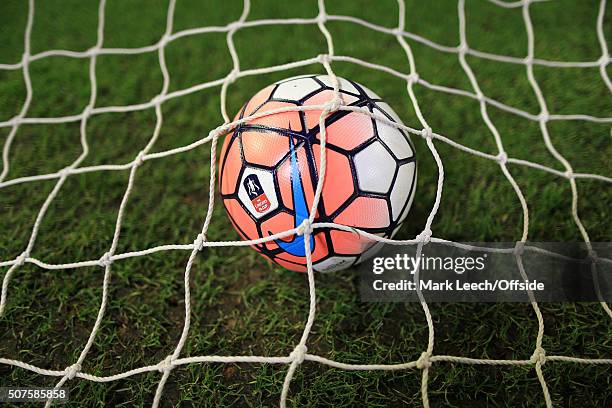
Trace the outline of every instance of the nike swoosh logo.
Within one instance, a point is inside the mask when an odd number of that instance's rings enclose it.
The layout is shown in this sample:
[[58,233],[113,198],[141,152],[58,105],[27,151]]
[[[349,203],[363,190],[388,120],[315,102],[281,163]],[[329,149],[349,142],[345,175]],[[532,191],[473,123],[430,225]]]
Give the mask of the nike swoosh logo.
[[[304,220],[309,218],[309,214],[302,182],[298,165],[297,155],[292,136],[288,136],[290,143],[291,186],[292,188],[292,196],[294,207],[294,227],[297,228]],[[292,255],[302,257],[306,256],[304,237],[303,235],[299,236],[295,235],[291,241],[285,241],[278,239],[274,241],[278,246],[286,252]],[[311,251],[314,250],[314,237],[310,234],[310,245]],[[273,233],[269,232],[270,236]]]

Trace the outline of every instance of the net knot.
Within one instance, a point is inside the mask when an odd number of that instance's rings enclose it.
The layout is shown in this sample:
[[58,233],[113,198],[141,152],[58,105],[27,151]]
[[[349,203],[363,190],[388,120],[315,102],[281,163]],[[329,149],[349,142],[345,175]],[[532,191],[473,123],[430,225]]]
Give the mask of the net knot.
[[393,29],[392,30],[392,34],[396,36],[401,36],[403,35],[403,31],[398,27],[397,27]]
[[297,364],[301,364],[304,360],[307,352],[307,347],[304,345],[302,345],[301,344],[296,346],[294,350],[291,352],[290,357],[292,360],[297,362]]
[[89,57],[91,57],[98,54],[100,50],[101,49],[97,46],[93,46],[86,51],[86,55]]
[[602,55],[599,59],[598,62],[600,66],[604,67],[608,65],[612,59],[606,55]]
[[429,360],[430,354],[427,352],[423,352],[419,358],[416,362],[416,367],[421,370],[427,368],[431,367],[431,361]]
[[174,368],[173,359],[172,355],[169,355],[157,365],[158,371],[163,373],[171,371]]
[[242,25],[243,24],[238,21],[233,21],[227,25],[228,30],[231,31],[235,31],[241,28]]
[[550,120],[550,116],[548,112],[546,111],[542,111],[538,116],[538,120],[541,122],[546,122]]
[[161,105],[162,101],[163,101],[163,97],[160,95],[156,95],[156,96],[152,98],[150,102],[154,105]]
[[320,54],[319,56],[318,54],[318,59],[321,64],[328,64],[331,62],[331,58],[330,58],[329,54]]
[[531,56],[525,56],[527,57],[523,58],[523,64],[526,65],[533,65],[533,57]]
[[212,130],[211,130],[208,135],[208,138],[211,139],[217,138],[225,132],[226,126],[227,125],[222,125]]
[[324,111],[327,112],[334,112],[338,110],[343,104],[342,100],[339,96],[335,96],[332,100],[328,101],[324,106]]
[[72,170],[68,167],[65,167],[58,171],[58,176],[61,178],[63,178],[69,175],[69,171]]
[[433,132],[431,128],[430,127],[426,127],[421,130],[421,136],[426,139],[432,139],[433,137]]
[[110,252],[107,252],[103,254],[98,261],[98,264],[102,267],[106,267],[112,264],[113,261],[111,256]]
[[408,75],[407,81],[409,85],[412,85],[418,82],[420,78],[418,73],[415,72]]
[[238,70],[234,69],[232,69],[228,74],[226,77],[226,81],[230,83],[232,83],[236,81],[238,74]]
[[158,46],[161,48],[164,48],[169,43],[170,39],[170,37],[166,34],[164,34],[160,39],[158,42]]
[[74,379],[81,369],[81,364],[77,363],[74,364],[67,368],[66,373],[67,378],[70,380]]
[[497,160],[501,165],[505,165],[508,159],[507,153],[502,151],[497,156]]
[[426,244],[430,242],[432,234],[432,231],[429,229],[425,229],[417,236],[417,240]]
[[195,248],[199,251],[201,251],[204,245],[206,238],[205,234],[201,233],[196,237],[196,238],[193,243],[194,247]]
[[319,13],[316,18],[317,23],[320,24],[324,24],[327,20],[327,15],[324,13]]
[[29,255],[26,250],[25,252],[24,250],[15,260],[15,264],[18,268],[19,267],[25,264],[26,260],[27,259]]
[[522,241],[518,241],[515,243],[514,254],[516,256],[522,256],[524,252],[525,243]]
[[468,45],[465,43],[461,43],[457,48],[457,52],[460,54],[466,54],[468,51]]
[[573,172],[572,170],[568,170],[564,172],[564,176],[569,179],[573,178]]
[[546,360],[546,356],[545,349],[541,347],[537,347],[532,355],[530,359],[531,362],[535,364],[539,363],[542,365],[544,364]]
[[85,118],[89,118],[92,114],[92,110],[93,110],[91,106],[89,105],[87,105],[84,109],[82,113],[82,116]]
[[143,151],[140,151],[134,161],[134,165],[138,167],[139,166],[141,166],[144,162],[144,156],[147,154]]
[[597,253],[591,246],[588,250],[588,257],[592,263],[596,263],[598,259]]
[[297,230],[297,234],[301,236],[302,235],[311,235],[313,231],[312,223],[311,223],[309,219],[305,219],[300,225]]

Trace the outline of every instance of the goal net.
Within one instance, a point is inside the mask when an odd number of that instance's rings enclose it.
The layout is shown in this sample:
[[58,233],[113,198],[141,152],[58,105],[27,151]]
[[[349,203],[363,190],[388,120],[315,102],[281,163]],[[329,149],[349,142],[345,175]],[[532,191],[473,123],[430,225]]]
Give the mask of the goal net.
[[[336,110],[352,110],[388,123],[424,140],[429,151],[420,150],[420,157],[430,153],[437,167],[437,189],[431,211],[424,221],[421,233],[409,240],[390,240],[358,230],[365,237],[395,245],[414,245],[419,252],[429,241],[452,246],[457,244],[443,238],[444,231],[433,231],[432,226],[439,209],[445,186],[444,161],[437,149],[443,144],[497,164],[506,180],[511,185],[522,212],[521,236],[513,250],[521,275],[526,278],[530,272],[523,269],[521,258],[528,245],[530,218],[528,203],[512,172],[514,166],[551,174],[571,189],[571,215],[585,243],[590,244],[589,233],[579,215],[577,179],[590,179],[603,184],[612,183],[612,178],[607,175],[575,172],[569,160],[556,149],[550,135],[550,123],[560,121],[581,121],[606,124],[612,122],[612,117],[598,117],[586,114],[560,114],[550,111],[540,85],[534,74],[534,67],[575,68],[596,68],[608,90],[612,93],[612,84],[606,69],[611,60],[604,32],[606,0],[599,1],[595,30],[602,56],[596,61],[555,61],[537,58],[534,52],[535,36],[531,13],[535,0],[512,1],[490,0],[496,7],[521,9],[527,41],[527,54],[522,58],[485,52],[471,47],[467,40],[465,0],[457,2],[459,44],[450,48],[406,30],[406,4],[399,0],[396,27],[385,27],[354,16],[328,14],[324,0],[318,0],[319,14],[315,18],[248,19],[252,6],[249,0],[244,0],[243,10],[238,20],[224,26],[207,26],[175,31],[173,27],[176,0],[169,1],[165,31],[156,43],[141,48],[104,48],[106,0],[101,0],[98,7],[96,43],[84,51],[54,49],[36,53],[31,53],[31,33],[36,21],[36,3],[30,0],[23,39],[24,49],[22,60],[15,63],[0,63],[0,71],[21,72],[27,91],[25,100],[18,114],[0,125],[8,134],[3,144],[0,190],[15,185],[51,179],[55,183],[38,212],[26,247],[15,259],[0,259],[0,267],[4,268],[0,306],[0,315],[10,308],[11,280],[27,262],[44,269],[61,270],[100,266],[104,271],[99,309],[78,359],[62,370],[55,370],[0,356],[0,364],[20,368],[57,379],[56,387],[62,387],[75,378],[96,382],[110,382],[150,372],[159,372],[159,381],[152,404],[157,407],[164,394],[164,386],[176,367],[190,364],[225,363],[277,364],[288,366],[279,402],[282,407],[286,405],[292,379],[302,363],[308,361],[344,370],[421,370],[421,397],[424,406],[429,406],[428,382],[431,365],[447,362],[474,365],[513,365],[532,366],[541,386],[543,399],[548,407],[553,405],[542,367],[544,363],[612,364],[612,359],[597,359],[563,355],[548,355],[543,347],[544,321],[538,304],[530,292],[531,305],[537,319],[538,330],[531,358],[521,360],[505,359],[478,359],[452,355],[440,355],[435,352],[435,327],[426,298],[419,293],[429,332],[427,346],[417,360],[399,364],[355,364],[338,361],[308,352],[309,336],[317,315],[317,294],[308,237],[317,228],[333,228],[350,231],[355,230],[343,225],[314,223],[315,212],[297,228],[261,239],[249,241],[214,241],[207,238],[215,207],[217,148],[218,139],[235,126],[258,117],[291,110],[320,110],[321,143],[325,141],[325,117]],[[243,355],[184,355],[184,347],[190,331],[192,302],[190,273],[201,249],[212,247],[247,246],[294,235],[303,233],[308,267],[306,275],[310,298],[309,308],[300,340],[289,355],[273,356]],[[94,343],[107,311],[114,262],[173,250],[185,251],[184,286],[184,324],[172,353],[157,364],[101,376],[83,372],[82,367]],[[138,188],[136,176],[142,164],[195,149],[203,145],[210,146],[210,179],[208,195],[208,209],[202,220],[202,228],[191,244],[169,244],[123,253],[117,251],[127,205],[134,190]],[[117,213],[112,245],[96,259],[67,259],[65,263],[49,263],[31,256],[42,221],[68,179],[80,173],[128,171],[129,178]],[[336,97],[322,105],[271,110],[235,121],[231,120],[227,102],[233,83],[238,79],[308,66],[318,63],[333,80]],[[90,99],[80,114],[60,117],[32,117],[29,110],[34,97],[30,71],[31,62],[58,56],[89,61]],[[282,25],[316,25],[327,46],[327,52],[307,59],[265,68],[243,69],[234,41],[235,34],[243,28]],[[22,125],[31,124],[59,125],[66,123],[79,123],[82,153],[68,166],[56,172],[10,178],[12,146]],[[419,120],[411,126],[400,125],[367,110],[342,105],[333,64],[339,62],[354,64],[370,70],[373,75],[392,76],[404,81],[406,96]],[[97,61],[100,55],[135,55],[156,53],[163,78],[162,91],[146,103],[116,106],[98,106]],[[82,166],[89,153],[87,123],[93,116],[108,113],[122,113],[153,110],[156,118],[155,126],[147,144],[135,157],[126,163]],[[175,91],[170,91],[171,78],[165,55],[167,45],[204,33],[221,33],[225,35],[233,67],[224,77]],[[418,87],[477,101],[483,121],[497,149],[497,154],[492,154],[461,144],[459,136],[441,134],[429,125],[415,92]],[[152,151],[163,127],[162,105],[168,101],[208,89],[219,89],[221,118],[217,124],[211,123],[209,133],[193,143],[162,151]],[[470,57],[519,66],[523,68],[539,106],[539,113],[535,114],[501,102],[485,94],[470,64]],[[331,21],[359,25],[364,30],[372,30],[393,39],[404,51],[405,71],[335,52],[334,39],[327,26]],[[491,107],[539,125],[542,143],[564,170],[558,170],[537,162],[508,156],[504,147],[504,138],[489,114]],[[441,53],[455,55],[471,87],[469,91],[436,84],[419,75],[419,62],[413,54],[411,43],[416,43]],[[317,208],[325,175],[325,149],[321,149],[321,172],[312,209]],[[599,304],[612,319],[612,312],[603,299]]]

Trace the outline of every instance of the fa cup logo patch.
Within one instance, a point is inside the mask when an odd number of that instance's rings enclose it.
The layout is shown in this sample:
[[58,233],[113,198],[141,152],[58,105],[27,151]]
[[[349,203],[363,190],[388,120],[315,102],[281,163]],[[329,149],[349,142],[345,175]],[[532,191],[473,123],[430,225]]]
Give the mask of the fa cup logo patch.
[[257,212],[262,213],[266,212],[270,207],[270,203],[256,174],[252,174],[243,179],[243,185],[253,205]]

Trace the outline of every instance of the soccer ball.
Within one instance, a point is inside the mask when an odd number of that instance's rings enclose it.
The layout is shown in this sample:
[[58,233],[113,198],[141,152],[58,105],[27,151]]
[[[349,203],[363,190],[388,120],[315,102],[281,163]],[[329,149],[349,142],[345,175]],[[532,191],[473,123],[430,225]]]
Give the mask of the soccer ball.
[[[309,217],[320,169],[320,110],[290,111],[261,117],[236,126],[226,137],[221,151],[219,179],[222,200],[231,221],[243,239],[257,239],[295,228]],[[406,217],[414,195],[416,176],[415,152],[407,134],[395,127],[362,113],[339,110],[326,116],[326,173],[321,196],[314,222],[332,222],[358,228],[383,237],[392,237]],[[280,108],[324,104],[334,97],[331,78],[327,76],[305,75],[284,80],[262,89],[246,103],[236,117],[240,118]],[[327,272],[343,269],[367,259],[380,249],[382,244],[355,233],[333,229],[315,229],[310,239],[314,271]],[[253,247],[266,257],[291,270],[306,271],[304,235],[270,241]],[[385,115],[391,122],[402,123],[395,112],[373,92],[360,84],[338,77],[342,99],[345,105],[365,107],[371,112]]]

